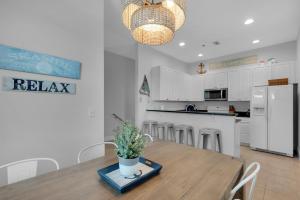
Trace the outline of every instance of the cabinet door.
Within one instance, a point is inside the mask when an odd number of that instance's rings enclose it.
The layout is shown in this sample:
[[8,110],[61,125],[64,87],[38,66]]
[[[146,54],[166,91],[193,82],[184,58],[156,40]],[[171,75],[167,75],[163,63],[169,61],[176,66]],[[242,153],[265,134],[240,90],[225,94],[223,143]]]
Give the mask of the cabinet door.
[[228,81],[227,72],[218,72],[220,73],[216,73],[214,76],[215,82],[215,87],[220,89],[223,88],[227,88],[228,86]]
[[197,75],[192,75],[194,76],[190,76],[190,86],[189,91],[188,89],[190,95],[189,96],[189,101],[203,101],[204,99],[204,93],[203,78],[201,76]]
[[251,70],[241,70],[240,73],[240,91],[240,95],[239,100],[242,101],[250,101],[251,97],[252,80],[251,75]]
[[250,134],[249,122],[241,122],[240,125],[240,142],[245,144],[249,144],[250,142],[249,132]]
[[228,72],[228,100],[231,101],[238,101],[240,97],[240,72],[236,70],[237,71],[232,71]]
[[271,66],[271,79],[278,79],[287,78],[289,79],[289,83],[294,83],[295,81],[295,77],[293,67],[294,67],[292,63],[282,63],[278,64],[275,64]]
[[268,80],[272,79],[271,78],[271,68],[269,67],[258,67],[253,70],[253,86],[261,86],[268,85]]
[[170,71],[168,68],[164,67],[160,67],[160,100],[170,100],[171,94],[172,96],[172,90],[170,90],[170,84],[171,80]]
[[213,74],[206,74],[204,80],[204,88],[207,89],[215,89],[216,87],[215,78],[215,74],[211,73]]

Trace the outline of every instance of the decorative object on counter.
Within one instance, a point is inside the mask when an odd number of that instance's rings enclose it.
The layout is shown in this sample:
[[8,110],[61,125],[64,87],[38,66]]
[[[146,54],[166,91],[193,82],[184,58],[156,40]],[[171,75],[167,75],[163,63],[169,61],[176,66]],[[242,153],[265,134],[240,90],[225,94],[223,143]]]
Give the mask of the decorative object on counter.
[[0,69],[10,70],[30,73],[41,74],[52,76],[62,77],[76,79],[80,79],[81,67],[81,63],[77,61],[74,61],[45,54],[35,52],[13,47],[8,46],[0,44]]
[[233,105],[229,105],[229,112],[231,113],[235,113],[236,111],[235,107]]
[[3,90],[6,91],[13,91],[34,92],[42,92],[46,93],[65,94],[76,94],[76,84],[70,83],[55,82],[51,81],[42,80],[24,79],[20,78],[4,77],[3,80]]
[[176,31],[184,24],[185,18],[185,0],[163,0],[159,1],[149,0],[123,0],[123,10],[122,17],[124,26],[130,30],[134,39],[138,42],[142,44],[151,45],[161,45],[169,42],[173,39],[175,31]]
[[275,64],[280,62],[275,58],[269,58],[267,61],[268,64],[270,65]]
[[140,94],[150,96],[150,90],[148,82],[146,75],[144,75],[144,77],[142,85],[139,91]]
[[120,173],[125,177],[130,178],[134,178],[135,176],[139,176],[141,175],[138,170],[136,166],[138,164],[139,158],[143,153],[143,152],[145,145],[145,140],[144,136],[138,129],[138,128],[127,122],[123,122],[121,126],[117,132],[117,134],[115,138],[115,142],[117,146],[117,154],[119,159],[119,163]]
[[233,66],[247,65],[252,64],[256,64],[258,63],[258,59],[257,55],[253,55],[255,56],[252,56],[240,58],[229,60],[219,62],[209,63],[209,69],[211,70],[220,69]]
[[288,78],[284,78],[282,79],[278,79],[268,80],[268,82],[269,86],[284,85],[288,85],[289,81]]
[[197,110],[197,106],[194,104],[189,104],[185,106],[185,111],[190,112],[198,111]]
[[200,63],[198,66],[198,68],[197,72],[200,74],[204,74],[208,71],[205,69],[205,67],[204,63]]

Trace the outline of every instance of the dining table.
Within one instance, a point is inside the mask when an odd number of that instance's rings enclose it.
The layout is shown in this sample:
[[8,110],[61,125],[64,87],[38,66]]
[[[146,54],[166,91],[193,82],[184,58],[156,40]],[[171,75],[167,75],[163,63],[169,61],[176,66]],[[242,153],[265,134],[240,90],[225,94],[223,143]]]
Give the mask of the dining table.
[[[195,200],[228,200],[231,189],[237,184],[244,171],[244,162],[240,159],[215,152],[196,148],[182,144],[177,144],[172,142],[160,141],[156,141],[146,146],[143,156],[148,159],[163,165],[160,173],[142,184],[123,194],[119,193],[113,189],[98,177],[97,170],[108,166],[117,163],[118,159],[112,146],[106,149],[105,156],[91,160],[65,168],[16,183],[0,187],[0,200],[112,200],[116,199],[135,200],[174,200],[178,199]],[[244,189],[242,189],[235,195],[240,199],[244,199]]]

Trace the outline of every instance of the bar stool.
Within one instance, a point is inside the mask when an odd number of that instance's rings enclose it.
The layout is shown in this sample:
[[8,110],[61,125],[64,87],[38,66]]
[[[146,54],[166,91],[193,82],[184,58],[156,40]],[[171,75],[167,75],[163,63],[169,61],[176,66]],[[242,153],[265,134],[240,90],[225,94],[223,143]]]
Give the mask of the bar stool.
[[157,121],[149,120],[145,121],[143,123],[142,131],[144,134],[148,134],[152,136],[153,137],[157,137],[158,133],[157,127],[158,123]]
[[[211,147],[211,151],[212,150],[216,152],[222,153],[221,144],[221,132],[219,129],[209,128],[204,128],[199,130],[198,145],[198,147],[205,149],[207,149],[208,140],[210,140]],[[217,148],[217,142],[218,144],[218,151]],[[202,145],[201,143],[202,141]]]
[[174,124],[169,122],[164,122],[162,123],[158,123],[157,127],[158,131],[158,137],[159,139],[168,140],[172,140],[172,138],[175,138],[174,128]]
[[175,129],[176,143],[181,144],[179,143],[183,143],[187,145],[193,145],[193,147],[195,143],[194,136],[194,128],[192,126],[186,125],[178,125],[174,127],[176,128]]

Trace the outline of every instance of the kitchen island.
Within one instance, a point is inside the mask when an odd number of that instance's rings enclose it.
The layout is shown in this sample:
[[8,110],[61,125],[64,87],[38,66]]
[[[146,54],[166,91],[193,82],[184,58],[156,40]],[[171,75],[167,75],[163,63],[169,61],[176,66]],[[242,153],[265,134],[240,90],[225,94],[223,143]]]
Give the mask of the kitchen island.
[[193,112],[182,111],[168,110],[147,110],[146,115],[146,120],[154,120],[160,122],[170,122],[176,125],[184,124],[189,125],[194,127],[196,144],[198,143],[199,131],[202,128],[216,128],[221,130],[221,145],[222,153],[235,157],[240,158],[240,146],[239,125],[239,121],[234,113],[220,113],[195,111]]

